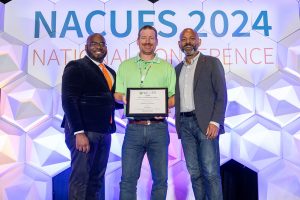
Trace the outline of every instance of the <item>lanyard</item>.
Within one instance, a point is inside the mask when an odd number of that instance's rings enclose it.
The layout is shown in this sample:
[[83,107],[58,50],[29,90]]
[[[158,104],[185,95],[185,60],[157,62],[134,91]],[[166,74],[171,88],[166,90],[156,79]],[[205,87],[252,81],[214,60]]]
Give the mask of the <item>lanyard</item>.
[[147,76],[150,69],[152,65],[151,63],[149,66],[148,66],[146,71],[144,72],[146,73],[142,73],[142,68],[139,63],[140,77],[141,75],[140,86],[142,89],[143,85],[143,84],[146,77]]

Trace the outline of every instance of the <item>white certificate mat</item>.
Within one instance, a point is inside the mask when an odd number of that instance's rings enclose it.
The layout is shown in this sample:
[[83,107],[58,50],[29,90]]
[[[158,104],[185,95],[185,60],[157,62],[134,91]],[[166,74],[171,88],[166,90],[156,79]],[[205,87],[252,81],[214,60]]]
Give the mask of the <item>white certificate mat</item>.
[[157,116],[158,117],[164,117],[168,116],[168,103],[167,88],[127,88],[127,94],[126,115],[128,117],[149,117],[149,118]]

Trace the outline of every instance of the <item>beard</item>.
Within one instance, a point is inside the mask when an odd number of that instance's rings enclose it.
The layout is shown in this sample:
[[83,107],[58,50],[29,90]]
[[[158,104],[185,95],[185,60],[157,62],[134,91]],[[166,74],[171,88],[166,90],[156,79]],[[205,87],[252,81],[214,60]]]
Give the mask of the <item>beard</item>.
[[[189,44],[187,45],[185,45],[182,49],[182,51],[186,56],[190,56],[194,55],[197,50],[196,46],[193,46]],[[190,47],[189,48],[187,51],[186,47]]]
[[107,53],[107,52],[96,53],[94,52],[89,51],[87,52],[86,52],[89,57],[96,61],[101,63],[101,61],[102,63],[104,59]]

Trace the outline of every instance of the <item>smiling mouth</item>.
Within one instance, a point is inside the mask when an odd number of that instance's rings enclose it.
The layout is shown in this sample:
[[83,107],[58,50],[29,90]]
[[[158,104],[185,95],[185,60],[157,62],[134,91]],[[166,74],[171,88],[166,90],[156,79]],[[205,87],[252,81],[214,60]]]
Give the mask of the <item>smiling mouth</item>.
[[186,46],[183,48],[188,49],[192,49],[194,47],[192,46],[188,45],[190,46]]

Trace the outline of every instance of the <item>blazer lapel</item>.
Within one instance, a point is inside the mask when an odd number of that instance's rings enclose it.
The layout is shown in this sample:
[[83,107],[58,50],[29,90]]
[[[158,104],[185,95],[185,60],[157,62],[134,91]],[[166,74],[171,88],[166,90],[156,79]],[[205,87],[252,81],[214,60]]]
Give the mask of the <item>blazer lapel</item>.
[[198,83],[201,72],[203,68],[203,66],[205,62],[205,57],[204,55],[200,53],[200,55],[198,59],[194,75],[194,86],[193,84],[194,88],[193,87],[194,91]]
[[179,86],[179,77],[183,66],[183,62],[179,63],[180,64],[176,67],[175,72],[176,70],[176,81],[177,79],[176,84],[176,89],[175,87],[176,91],[175,92],[179,94],[180,93]]
[[[84,59],[85,57],[87,64],[88,62],[88,66],[95,69],[95,70],[100,72],[102,70],[99,68],[100,67],[96,65],[89,57],[85,56]],[[104,74],[103,77],[104,79]]]
[[[100,80],[104,84],[108,91],[110,91],[109,88],[109,87],[104,75],[99,66],[96,66],[98,65],[94,63],[91,59],[86,56],[85,57],[88,62],[89,62],[88,66],[94,68],[94,70],[96,70]],[[105,66],[107,67],[106,64]]]
[[180,74],[180,73],[183,66],[183,62],[181,62],[176,68],[176,73],[178,79]]

